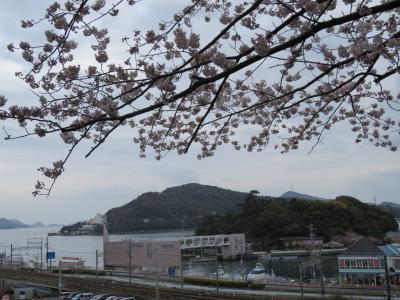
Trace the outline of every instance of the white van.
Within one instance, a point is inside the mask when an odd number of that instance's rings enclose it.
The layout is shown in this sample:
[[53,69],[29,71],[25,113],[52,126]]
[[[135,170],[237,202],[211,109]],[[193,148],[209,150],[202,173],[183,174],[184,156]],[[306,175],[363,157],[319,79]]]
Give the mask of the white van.
[[74,300],[88,300],[93,297],[94,294],[92,293],[81,293],[76,295],[71,299]]

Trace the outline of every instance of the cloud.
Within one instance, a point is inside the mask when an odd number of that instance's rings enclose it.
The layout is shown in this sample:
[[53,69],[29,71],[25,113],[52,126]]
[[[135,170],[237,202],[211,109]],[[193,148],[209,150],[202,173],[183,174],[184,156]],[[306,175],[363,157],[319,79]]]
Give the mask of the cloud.
[[[57,135],[51,135],[42,139],[34,137],[12,141],[0,140],[0,186],[2,193],[0,200],[1,209],[0,216],[20,219],[30,224],[39,220],[46,223],[69,223],[90,218],[97,212],[104,212],[113,207],[121,205],[148,191],[161,191],[168,187],[193,182],[218,186],[244,192],[255,189],[266,195],[277,196],[292,188],[296,191],[329,198],[342,194],[354,195],[368,202],[376,195],[378,201],[397,201],[398,190],[400,158],[398,154],[374,146],[367,142],[355,145],[353,132],[344,123],[329,131],[324,139],[313,152],[309,153],[314,143],[304,143],[299,150],[283,155],[269,148],[263,152],[236,151],[229,145],[223,146],[213,157],[199,161],[196,157],[199,146],[193,146],[188,155],[180,156],[172,152],[159,162],[150,154],[144,159],[139,159],[137,146],[132,141],[134,131],[128,127],[120,130],[87,159],[83,157],[90,149],[90,144],[84,144],[73,154],[64,174],[58,181],[50,198],[32,198],[33,184],[40,177],[36,169],[61,158],[67,153],[68,147],[61,142]],[[121,17],[112,18],[112,29],[116,36],[113,41],[118,46],[114,49],[122,62],[125,50],[119,40],[125,32],[139,26],[145,28],[156,26],[159,19],[169,19],[178,8],[188,4],[183,0],[170,1],[145,1],[137,8],[121,12]],[[2,46],[14,41],[32,39],[42,41],[42,27],[36,30],[24,30],[18,27],[19,20],[42,15],[47,5],[53,1],[25,1],[23,6],[19,1],[3,0],[1,13],[0,39]],[[13,73],[27,66],[16,53],[9,53],[4,48],[0,49],[1,79],[0,91],[19,103],[29,103],[35,100],[21,81],[14,77]],[[240,130],[239,139],[245,143],[254,132],[249,128]],[[6,123],[6,130],[15,133],[24,130],[10,123]],[[392,79],[386,83],[388,87],[398,92],[399,85]],[[76,55],[85,60],[85,65],[93,58],[86,53],[80,52]],[[202,41],[208,41],[207,36],[202,36]]]
[[400,203],[400,188],[399,184],[400,174],[400,169],[397,168],[398,164],[397,163],[396,169],[387,171],[379,172],[371,172],[360,177],[354,177],[347,185],[343,192],[356,197],[366,202],[373,202],[375,197],[378,204],[385,201]]

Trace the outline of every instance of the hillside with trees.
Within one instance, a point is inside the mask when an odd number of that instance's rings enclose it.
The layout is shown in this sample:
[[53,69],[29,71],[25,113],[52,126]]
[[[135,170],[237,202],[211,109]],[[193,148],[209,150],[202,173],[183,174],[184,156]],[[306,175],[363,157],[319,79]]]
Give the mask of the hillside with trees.
[[[239,192],[212,186],[191,183],[180,186],[171,187],[161,192],[146,192],[123,206],[111,209],[106,213],[108,228],[111,233],[121,233],[150,230],[166,230],[196,228],[196,234],[208,234],[245,232],[249,238],[276,241],[279,237],[298,236],[304,236],[307,232],[306,226],[312,222],[317,228],[316,234],[327,239],[351,231],[359,234],[382,238],[387,231],[398,229],[397,224],[391,215],[378,207],[361,202],[354,198],[343,196],[338,197],[334,200],[314,200],[306,199],[259,196],[257,191],[252,191],[248,193]],[[81,223],[63,227],[60,231],[65,234],[80,227]],[[101,230],[93,233],[101,235]]]
[[239,209],[239,204],[244,202],[247,196],[247,193],[233,191],[217,187],[191,183],[180,186],[168,188],[161,193],[155,192],[151,192],[145,193],[123,206],[111,209],[106,214],[110,232],[125,232],[141,230],[162,230],[188,228],[193,228],[197,227],[204,216],[211,215],[221,215],[238,213]]
[[352,197],[342,196],[327,201],[294,199],[286,200],[280,198],[269,201],[259,200],[254,193],[250,193],[243,204],[239,213],[220,216],[206,216],[195,232],[199,235],[224,233],[245,232],[249,238],[264,240],[277,244],[280,237],[303,236],[307,234],[307,227],[311,222],[317,229],[315,233],[328,239],[338,235],[343,235],[349,231],[364,235],[382,239],[388,231],[397,230],[398,226],[395,220],[390,214],[379,208],[362,202]]

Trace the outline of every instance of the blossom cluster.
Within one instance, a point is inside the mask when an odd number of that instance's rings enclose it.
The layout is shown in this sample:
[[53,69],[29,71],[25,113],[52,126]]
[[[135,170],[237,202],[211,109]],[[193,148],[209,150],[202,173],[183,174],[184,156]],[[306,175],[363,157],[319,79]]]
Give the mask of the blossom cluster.
[[[49,28],[44,33],[43,45],[32,45],[27,41],[9,44],[7,50],[19,53],[30,66],[28,72],[15,74],[39,95],[37,107],[10,106],[0,110],[0,118],[11,118],[27,129],[27,135],[34,134],[41,136],[59,131],[63,141],[73,149],[83,139],[92,140],[93,146],[88,155],[96,149],[120,126],[132,126],[132,135],[142,157],[151,152],[158,159],[171,150],[184,154],[193,146],[199,153],[198,158],[211,157],[220,146],[230,143],[236,150],[259,151],[271,146],[283,152],[298,149],[303,141],[313,141],[316,146],[330,128],[341,122],[346,122],[357,143],[365,140],[394,151],[397,147],[392,138],[400,133],[400,121],[392,116],[400,107],[400,100],[385,84],[390,77],[399,81],[400,63],[400,1],[355,1],[349,0],[317,1],[313,0],[283,1],[256,0],[250,1],[228,1],[224,0],[202,1],[194,0],[167,21],[160,21],[158,28],[144,31],[139,28],[128,28],[120,46],[126,48],[126,58],[116,62],[108,48],[111,41],[107,28],[98,28],[97,23],[107,24],[107,18],[115,18],[133,6],[140,5],[140,1],[83,0],[56,2],[48,7],[42,22],[48,21]],[[91,43],[93,62],[85,69],[74,57],[74,52],[81,46],[70,37],[77,35]],[[49,168],[39,170],[53,181],[63,172],[65,159]],[[245,140],[238,134],[243,127],[250,128],[255,132]],[[41,21],[27,20],[20,25],[28,30]],[[6,106],[6,99],[0,96],[0,108]],[[207,25],[215,35],[206,36]],[[38,190],[47,189],[43,183],[39,181]],[[201,29],[195,26],[202,22]]]

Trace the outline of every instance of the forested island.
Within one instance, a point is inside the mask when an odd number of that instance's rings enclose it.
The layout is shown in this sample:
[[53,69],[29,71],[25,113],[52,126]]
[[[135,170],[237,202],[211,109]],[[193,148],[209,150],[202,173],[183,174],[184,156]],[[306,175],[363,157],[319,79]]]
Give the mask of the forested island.
[[277,245],[280,237],[303,236],[307,234],[307,225],[314,224],[317,234],[326,240],[330,240],[336,236],[344,235],[349,232],[372,237],[383,239],[388,231],[394,231],[398,229],[398,225],[394,218],[389,213],[378,207],[364,203],[354,198],[346,196],[340,196],[333,200],[319,201],[320,200],[288,199],[279,198],[266,201],[258,198],[255,193],[249,193],[238,214],[228,214],[221,216],[206,216],[196,230],[196,234],[201,235],[224,233],[245,232],[248,238],[264,240]]
[[[294,236],[303,236],[307,234],[307,226],[312,222],[315,226],[317,235],[321,236],[328,240],[337,235],[341,235],[349,232],[381,238],[389,231],[397,230],[397,224],[392,215],[377,206],[364,203],[352,197],[340,196],[333,200],[327,200],[300,194],[286,193],[280,197],[261,196],[255,191],[248,193],[234,191],[212,186],[196,184],[188,184],[169,188],[160,193],[156,192],[146,192],[125,205],[109,210],[106,214],[107,223],[110,233],[125,233],[137,231],[146,231],[167,230],[196,228],[196,234],[209,234],[243,232],[251,239],[260,239],[274,242],[281,237]],[[80,222],[60,229],[62,233],[75,232],[84,223]],[[101,227],[97,227],[91,234],[101,234]],[[301,195],[304,199],[286,197],[286,195]]]

